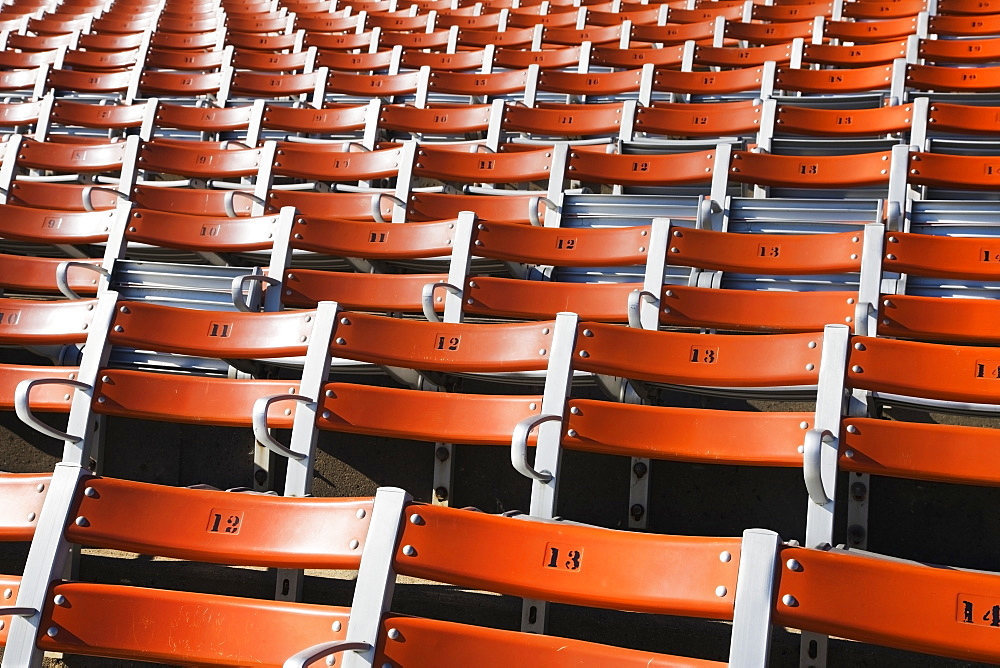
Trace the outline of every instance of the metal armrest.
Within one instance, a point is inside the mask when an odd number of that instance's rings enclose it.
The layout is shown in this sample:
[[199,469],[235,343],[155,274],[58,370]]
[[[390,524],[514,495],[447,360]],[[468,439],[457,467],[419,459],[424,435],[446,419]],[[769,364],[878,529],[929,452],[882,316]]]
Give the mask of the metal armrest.
[[226,193],[224,196],[223,202],[226,214],[229,218],[234,218],[238,217],[235,208],[235,200],[238,196],[250,199],[252,202],[260,205],[266,209],[267,203],[265,199],[245,191],[234,190]]
[[252,423],[255,439],[262,444],[269,450],[281,456],[298,461],[306,458],[305,454],[294,452],[279,442],[268,432],[267,417],[270,406],[275,402],[288,400],[303,403],[311,403],[310,399],[301,395],[285,394],[258,398],[255,402],[252,409]]
[[360,152],[371,152],[372,150],[361,143],[352,141],[346,143],[345,146],[347,148],[347,152],[355,151]]
[[367,651],[373,648],[370,644],[359,641],[340,640],[319,644],[303,650],[288,658],[283,664],[283,668],[303,668],[318,659],[337,653],[348,651]]
[[854,321],[856,326],[855,333],[861,336],[874,336],[876,332],[869,332],[868,327],[869,317],[877,312],[871,302],[864,300],[859,300],[855,307]]
[[426,319],[430,322],[441,322],[440,318],[434,310],[434,293],[437,288],[443,288],[452,294],[461,298],[463,290],[447,282],[436,282],[423,285],[421,299],[423,312]]
[[721,213],[723,210],[719,202],[710,197],[706,197],[698,204],[697,225],[700,228],[711,229],[710,220],[713,213]]
[[30,617],[38,612],[36,609],[27,607],[16,607],[11,606],[7,607],[0,607],[0,617],[5,616],[9,616]]
[[102,266],[87,262],[79,261],[65,261],[58,264],[55,271],[55,278],[57,287],[62,294],[71,300],[78,300],[82,297],[70,287],[68,281],[68,271],[70,267],[79,267],[88,269],[100,274],[109,280],[111,276],[110,272]]
[[655,305],[659,309],[660,300],[657,295],[645,290],[635,290],[629,294],[627,306],[628,322],[630,328],[641,329],[640,312],[641,301]]
[[81,195],[83,205],[86,211],[95,211],[93,203],[92,192],[97,191],[104,192],[112,195],[120,199],[131,201],[129,195],[113,188],[98,186],[88,186],[83,189]]
[[250,312],[251,310],[243,298],[243,291],[245,283],[249,281],[254,281],[268,284],[274,286],[280,286],[281,282],[277,279],[270,276],[257,274],[255,275],[249,275],[237,276],[232,280],[231,289],[231,295],[233,303],[237,310],[243,312]]
[[530,433],[535,427],[543,423],[562,420],[562,416],[554,414],[542,414],[523,419],[517,424],[512,432],[511,453],[511,462],[515,469],[527,478],[547,483],[551,481],[553,477],[550,471],[535,471],[527,462],[527,440]]
[[803,447],[803,472],[805,485],[811,500],[818,505],[826,505],[830,500],[825,491],[822,478],[821,461],[823,444],[832,444],[836,447],[839,439],[830,430],[822,430],[813,428],[806,432]]
[[389,222],[381,215],[381,203],[382,199],[388,199],[396,206],[406,209],[406,204],[403,200],[388,193],[383,192],[374,194],[371,199],[371,210],[373,218],[376,222],[383,223]]
[[81,441],[82,437],[74,436],[56,429],[39,420],[30,410],[30,392],[36,385],[55,384],[65,385],[82,390],[91,390],[91,385],[76,380],[56,378],[39,378],[37,379],[23,380],[16,386],[14,396],[14,404],[16,415],[25,423],[41,433],[56,439],[70,442],[75,444]]
[[529,222],[534,226],[542,226],[542,222],[538,216],[538,206],[540,202],[547,208],[555,212],[559,212],[559,206],[549,198],[542,196],[535,196],[530,199],[528,205]]
[[888,200],[886,210],[886,229],[889,231],[902,231],[903,218],[902,203],[894,200]]

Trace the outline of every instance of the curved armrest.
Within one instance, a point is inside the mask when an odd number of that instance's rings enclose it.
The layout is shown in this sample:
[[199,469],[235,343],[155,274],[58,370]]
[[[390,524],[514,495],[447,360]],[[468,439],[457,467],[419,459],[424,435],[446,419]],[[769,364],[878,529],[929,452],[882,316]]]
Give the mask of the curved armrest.
[[82,261],[64,261],[57,265],[55,273],[56,284],[60,292],[65,296],[71,300],[77,300],[81,299],[80,295],[73,290],[69,285],[68,280],[68,271],[70,267],[78,267],[85,268],[100,274],[110,280],[111,276],[110,272],[102,266]]
[[303,668],[318,659],[337,653],[348,651],[367,651],[373,648],[370,644],[359,641],[340,640],[319,644],[303,650],[288,658],[283,664],[283,668]]
[[825,491],[821,473],[821,467],[822,445],[832,443],[836,445],[838,438],[828,430],[821,430],[813,428],[806,432],[803,447],[803,472],[806,489],[811,500],[818,505],[826,505],[830,500]]
[[640,312],[641,300],[647,303],[654,304],[659,308],[659,298],[654,294],[645,290],[635,290],[629,294],[627,307],[628,321],[629,327],[637,329],[641,329]]
[[388,199],[395,205],[405,209],[406,203],[400,199],[388,193],[377,193],[372,196],[371,203],[371,210],[373,218],[376,222],[383,223],[388,222],[381,213],[381,202],[383,198]]
[[560,207],[549,198],[542,196],[536,196],[529,199],[528,208],[529,222],[534,226],[542,226],[542,222],[539,218],[538,213],[538,204],[541,203],[547,208],[555,212],[559,212]]
[[122,200],[131,201],[131,198],[125,193],[113,188],[98,186],[86,186],[81,193],[83,205],[86,211],[95,211],[93,203],[92,192],[97,191],[104,192],[112,195]]
[[868,326],[869,316],[877,312],[874,307],[869,301],[863,300],[859,300],[856,305],[854,318],[855,322],[855,333],[861,336],[874,336],[876,332],[868,332]]
[[75,444],[81,441],[82,437],[71,435],[53,428],[35,417],[30,408],[30,392],[37,385],[53,384],[66,385],[77,389],[86,390],[92,389],[90,385],[77,380],[56,378],[36,378],[38,379],[23,380],[16,386],[14,396],[14,404],[16,415],[25,423],[41,433],[56,439],[70,442]]
[[0,617],[5,616],[31,617],[38,612],[36,609],[28,607],[15,607],[11,606],[9,607],[0,607]]
[[423,285],[421,299],[423,312],[426,319],[430,322],[441,322],[440,318],[434,310],[434,293],[437,288],[443,288],[452,294],[461,297],[463,293],[461,289],[447,282],[436,282]]
[[255,402],[252,409],[252,426],[255,439],[262,444],[269,450],[281,456],[298,461],[306,458],[305,454],[294,452],[279,442],[268,432],[267,417],[270,406],[275,402],[288,400],[303,403],[310,403],[310,399],[301,395],[285,394],[258,398]]
[[346,146],[349,152],[356,150],[359,152],[371,152],[371,149],[358,142],[347,142]]
[[551,482],[553,475],[547,471],[536,472],[527,462],[527,437],[533,429],[542,423],[562,420],[562,416],[553,414],[542,414],[523,419],[517,424],[512,432],[511,453],[511,462],[515,469],[525,477],[545,483]]
[[251,312],[250,308],[246,303],[243,297],[243,289],[246,282],[253,281],[264,283],[274,286],[278,286],[282,283],[277,279],[266,275],[254,274],[250,275],[237,276],[232,280],[231,289],[231,294],[233,303],[237,310],[243,312]]
[[223,200],[224,208],[227,216],[231,218],[238,217],[235,208],[235,199],[238,197],[243,197],[251,200],[252,202],[260,205],[266,209],[267,205],[266,199],[245,191],[234,190],[225,193]]
[[713,213],[721,213],[723,209],[719,203],[710,197],[705,197],[699,204],[697,218],[697,228],[711,229],[710,218]]
[[886,227],[887,231],[902,231],[903,217],[902,203],[894,200],[888,200],[886,210]]

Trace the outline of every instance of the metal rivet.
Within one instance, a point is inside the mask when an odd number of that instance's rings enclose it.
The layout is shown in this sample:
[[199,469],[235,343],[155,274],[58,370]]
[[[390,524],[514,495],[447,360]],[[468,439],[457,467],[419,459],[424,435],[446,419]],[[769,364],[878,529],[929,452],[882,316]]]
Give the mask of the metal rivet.
[[339,345],[344,345],[346,342],[344,338],[339,337],[334,341]]
[[586,351],[581,350],[578,355],[582,358],[589,358],[589,353]]
[[57,594],[53,600],[54,604],[58,606],[64,606],[67,602],[66,597],[60,594]]
[[124,330],[122,326],[118,325],[117,324],[114,328],[114,331],[119,332],[123,332]]
[[543,356],[547,354],[547,350],[543,348],[539,350],[539,355],[541,355]]
[[332,415],[330,411],[323,411],[322,416],[323,419],[329,419],[331,416]]
[[794,559],[789,559],[786,563],[787,568],[792,571],[802,571],[802,566],[798,561]]
[[592,330],[586,329],[583,330],[583,335],[586,337],[593,337],[593,333]]
[[863,351],[866,349],[863,343],[859,342],[858,342],[853,345],[856,350]]
[[406,556],[411,557],[416,555],[416,549],[411,545],[405,545],[402,549],[402,553]]
[[425,525],[425,521],[420,514],[414,513],[409,518],[410,523],[419,526]]
[[545,328],[543,328],[542,333],[543,335],[547,335],[550,333],[550,329],[547,327]]
[[849,459],[853,459],[854,457],[854,451],[850,450],[846,450],[845,452],[845,456]]
[[570,413],[574,415],[578,415],[582,413],[578,407],[573,407],[570,409]]
[[36,491],[40,493],[44,491],[45,489],[45,485],[41,483],[36,486]]
[[339,621],[334,621],[332,625],[332,630],[336,632],[338,632],[342,630],[342,623]]
[[808,429],[809,427],[809,423],[805,421],[801,421],[799,426],[803,429]]
[[331,666],[335,665],[336,663],[336,657],[335,655],[331,655],[326,657],[325,661],[326,665]]
[[859,365],[853,365],[851,368],[852,372],[856,373],[860,373],[863,371],[861,366]]
[[305,336],[301,336],[300,338],[300,342],[305,342],[307,341],[307,337]]
[[857,430],[856,426],[852,425],[848,425],[846,428],[847,432],[852,434],[857,433],[858,430]]
[[360,545],[359,541],[356,539],[352,539],[349,543],[349,548],[353,550],[357,549]]
[[3,630],[5,627],[5,622],[2,620],[0,620],[0,630]]
[[367,513],[365,509],[359,509],[356,514],[357,519],[363,519],[366,517]]
[[797,452],[800,454],[804,454],[804,446],[801,445],[797,447]]
[[811,363],[810,363],[805,366],[807,371],[811,371],[815,369],[815,365]]
[[717,597],[724,597],[727,595],[728,591],[726,587],[721,585],[716,588],[715,593]]
[[75,523],[78,526],[83,527],[87,527],[91,524],[84,516],[80,516],[76,518]]
[[722,563],[729,563],[732,559],[732,555],[729,551],[724,551],[720,553],[719,558]]
[[46,634],[50,637],[56,637],[59,631],[57,627],[54,626],[47,629]]
[[817,343],[814,341],[810,341],[807,345],[808,348],[810,349],[814,349],[817,347]]
[[782,603],[789,607],[798,607],[798,602],[795,597],[789,594],[787,594],[782,597]]
[[529,404],[529,410],[536,410],[538,405],[535,403],[533,402]]
[[391,640],[398,640],[401,636],[400,632],[394,628],[390,628],[387,633],[387,637]]
[[34,512],[29,512],[28,515],[28,520],[29,522],[33,522],[36,518],[36,513]]
[[349,325],[350,323],[349,319],[345,317],[340,320],[341,325],[342,324],[345,325]]
[[887,254],[886,257],[886,259],[891,260],[895,260],[896,258],[897,257],[893,254]]
[[4,590],[3,595],[5,599],[10,599],[13,595],[13,590],[10,588],[8,588]]
[[577,432],[573,429],[569,429],[566,434],[570,437],[575,437],[577,436]]
[[852,260],[856,260],[858,259],[858,255],[856,254],[851,254],[850,259]]

